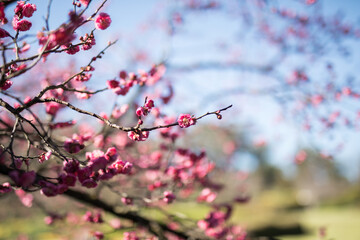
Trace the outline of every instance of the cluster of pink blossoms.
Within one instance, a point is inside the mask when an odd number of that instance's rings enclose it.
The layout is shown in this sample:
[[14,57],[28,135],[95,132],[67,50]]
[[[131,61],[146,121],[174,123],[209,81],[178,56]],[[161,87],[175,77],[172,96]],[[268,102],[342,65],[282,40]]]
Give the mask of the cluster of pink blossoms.
[[204,188],[206,189],[203,189],[197,199],[198,202],[206,202],[210,203],[214,201],[215,200],[217,196],[216,193],[212,192],[209,188]]
[[[6,76],[8,76],[12,74],[25,68],[26,68],[27,65],[25,64],[18,65],[16,64],[12,64],[6,71]],[[2,90],[6,90],[10,88],[12,86],[13,82],[10,80],[6,80],[0,88]]]
[[94,212],[88,211],[87,211],[83,217],[84,221],[94,223],[103,223],[104,221],[102,217],[101,212],[98,211],[93,213]]
[[151,85],[158,81],[164,74],[166,70],[165,66],[161,64],[162,65],[155,65],[147,72],[140,70],[139,69],[139,74],[135,74],[134,72],[130,72],[128,73],[125,71],[121,71],[119,75],[120,79],[119,81],[115,79],[114,80],[110,80],[106,82],[108,89],[112,89],[114,93],[118,95],[126,95],[129,91],[134,85]]
[[[68,24],[64,24],[57,29],[51,32],[48,36],[44,32],[40,32],[36,35],[39,40],[39,44],[43,46],[40,50],[41,52],[46,45],[46,50],[50,50],[57,46],[61,46],[61,48],[65,50],[66,53],[73,55],[80,51],[79,43],[75,45],[71,43],[75,38],[75,30],[83,23],[84,19],[82,16],[78,16],[75,12],[69,12],[70,21]],[[104,30],[109,27],[111,23],[111,19],[109,15],[105,13],[100,13],[95,20],[95,25],[97,29]],[[94,44],[95,46],[95,39],[92,33],[80,37],[81,47],[82,50],[87,50],[91,49]],[[87,6],[89,1],[82,1],[83,4]],[[45,54],[43,56],[45,57],[49,54]],[[2,35],[6,35],[5,31]],[[81,81],[86,81],[85,79]],[[0,33],[1,36],[1,30]]]
[[[133,165],[129,162],[123,161],[119,158],[115,148],[109,148],[106,153],[96,149],[95,151],[86,153],[86,157],[88,161],[87,166],[81,168],[78,161],[74,160],[69,160],[65,162],[63,167],[64,173],[60,174],[58,178],[58,183],[54,183],[42,180],[38,181],[38,183],[41,187],[41,193],[49,197],[64,193],[70,187],[75,186],[77,179],[81,185],[87,188],[94,188],[98,185],[98,181],[104,180],[108,180],[119,174],[130,174]],[[15,183],[17,181],[19,186],[28,187],[35,181],[35,174],[30,172],[25,172],[21,174],[27,177],[19,176],[23,178],[20,178],[15,174],[20,172],[15,170],[13,179]],[[18,178],[23,180],[17,180]]]
[[[205,231],[205,234],[216,239],[229,239],[246,240],[246,233],[243,229],[236,226],[228,226],[230,227],[225,226],[225,222],[230,218],[232,211],[232,207],[229,205],[224,205],[218,207],[216,206],[214,211],[210,212],[205,219],[198,221],[197,225],[201,229]],[[223,206],[226,210],[225,212],[218,209]]]
[[149,114],[151,110],[154,106],[154,101],[150,99],[147,99],[144,105],[145,106],[138,107],[136,111],[136,115],[139,117],[143,116],[147,116]]
[[14,30],[21,31],[27,31],[31,28],[32,24],[31,22],[25,19],[21,19],[24,17],[32,17],[33,14],[36,10],[36,6],[35,4],[25,3],[25,1],[19,1],[18,0],[17,5],[14,11],[15,13],[15,15],[12,22],[13,28]]
[[148,131],[144,131],[138,130],[136,131],[132,131],[128,132],[128,137],[133,140],[136,141],[144,141],[149,137],[149,133]]
[[[44,95],[45,98],[56,98],[60,100],[67,101],[68,98],[63,89],[59,88],[57,89],[51,90],[46,92]],[[56,102],[47,102],[45,103],[46,113],[54,116],[55,116],[60,109],[64,107],[65,106],[61,104]]]

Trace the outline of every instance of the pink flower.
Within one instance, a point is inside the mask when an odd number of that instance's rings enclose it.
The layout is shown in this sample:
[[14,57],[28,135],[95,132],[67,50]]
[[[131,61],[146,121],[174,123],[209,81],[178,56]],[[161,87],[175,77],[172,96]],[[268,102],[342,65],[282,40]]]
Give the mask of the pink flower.
[[128,93],[129,89],[129,87],[118,87],[114,89],[115,94],[124,96]]
[[26,172],[20,173],[22,172],[16,171],[15,170],[11,172],[10,171],[9,175],[18,187],[19,186],[25,188],[27,188],[32,185],[36,178],[36,175],[34,171]]
[[124,232],[123,236],[123,240],[139,240],[139,238],[136,234],[136,232]]
[[92,74],[88,73],[84,73],[80,74],[75,77],[74,78],[75,81],[85,82],[89,80],[91,78]]
[[31,22],[25,19],[19,21],[16,16],[15,18],[14,16],[13,23],[12,21],[13,28],[14,30],[23,31],[27,31],[31,28],[32,24]]
[[210,203],[214,201],[216,197],[216,193],[212,192],[211,191],[209,188],[204,188],[206,189],[203,189],[197,199],[198,202],[202,202],[206,201],[206,202]]
[[61,174],[59,178],[60,178],[61,182],[62,183],[67,185],[68,186],[75,186],[76,181],[76,177],[75,174],[70,173],[66,174],[62,173],[64,174]]
[[12,187],[11,187],[10,183],[6,182],[1,185],[0,186],[0,194],[2,194],[7,193],[12,191]]
[[88,6],[88,5],[90,1],[91,0],[80,0],[81,4],[83,4],[85,7]]
[[31,194],[27,193],[21,189],[17,189],[19,190],[15,190],[16,195],[18,196],[23,205],[27,207],[31,207],[32,205],[33,200],[33,196]]
[[21,17],[22,17],[21,15],[23,8],[25,4],[25,2],[23,1],[18,1],[17,4],[16,8],[14,10],[15,14]]
[[46,109],[46,113],[47,113],[51,115],[55,115],[57,112],[61,107],[62,106],[58,103],[54,102],[48,102],[50,103],[45,103]]
[[149,109],[152,109],[154,106],[154,101],[151,99],[147,99],[147,100],[144,106]]
[[84,186],[88,188],[93,188],[97,187],[97,183],[93,179],[89,178],[90,179],[87,179],[81,182],[82,186]]
[[149,134],[149,132],[147,131],[140,131],[134,132],[136,131],[131,131],[129,132],[128,133],[128,137],[131,139],[135,141],[144,141],[148,138]]
[[22,8],[22,15],[26,17],[31,17],[33,14],[37,9],[35,4],[32,4],[29,3],[25,4]]
[[169,191],[165,191],[163,194],[164,196],[163,201],[169,204],[170,203],[172,203],[176,198],[176,197],[173,193]]
[[84,148],[84,144],[80,143],[77,139],[67,139],[64,144],[64,146],[65,150],[69,152],[70,153],[76,153],[80,151],[80,150]]
[[115,80],[108,80],[106,83],[106,84],[109,89],[113,89],[119,87],[119,82]]
[[95,233],[93,234],[96,239],[103,239],[104,238],[104,234],[102,232],[96,231],[97,232],[93,232]]
[[126,174],[130,173],[133,165],[129,162],[125,162],[121,160],[117,160],[117,161],[113,163],[110,167],[110,169],[113,169],[116,173],[121,174]]
[[64,51],[66,52],[66,53],[70,55],[73,55],[80,51],[80,50],[79,46],[74,46],[70,44],[66,44],[68,45],[62,45],[61,48],[64,49],[68,49]]
[[0,22],[2,22],[2,24],[6,24],[7,22],[7,18],[6,20],[4,9],[5,11],[5,7],[3,2],[1,2],[0,5]]
[[181,114],[178,119],[178,123],[181,128],[186,128],[190,126],[195,124],[196,123],[196,119],[191,117],[191,115],[189,114]]
[[2,28],[0,28],[0,38],[4,38],[9,36],[9,33],[5,30]]
[[129,106],[130,105],[126,104],[120,107],[120,108],[116,106],[112,112],[111,116],[116,119],[120,117],[128,110]]
[[2,85],[4,86],[0,86],[0,89],[3,90],[7,90],[8,89],[12,86],[13,82],[9,80],[6,80],[4,84]]
[[49,151],[46,153],[41,154],[39,158],[39,162],[42,163],[45,161],[49,160],[52,154],[52,151]]
[[66,162],[64,162],[64,171],[67,173],[74,173],[78,171],[79,169],[79,162],[74,160],[70,160]]
[[103,156],[101,156],[101,157],[93,159],[89,161],[89,165],[88,165],[93,172],[96,172],[101,169],[105,169],[108,163],[107,159]]
[[100,13],[95,20],[95,27],[101,30],[104,30],[109,27],[111,23],[111,19],[109,15],[105,13]]
[[129,197],[122,197],[121,200],[123,204],[128,205],[132,205],[133,203],[133,199]]
[[113,228],[116,229],[120,229],[121,227],[121,221],[117,219],[113,219],[109,221],[109,225]]
[[48,197],[52,197],[57,195],[58,194],[58,190],[57,186],[52,184],[48,184],[48,185],[42,188],[40,192],[42,194]]
[[302,150],[298,152],[295,157],[295,162],[296,164],[300,164],[304,162],[307,158],[307,154],[306,151]]

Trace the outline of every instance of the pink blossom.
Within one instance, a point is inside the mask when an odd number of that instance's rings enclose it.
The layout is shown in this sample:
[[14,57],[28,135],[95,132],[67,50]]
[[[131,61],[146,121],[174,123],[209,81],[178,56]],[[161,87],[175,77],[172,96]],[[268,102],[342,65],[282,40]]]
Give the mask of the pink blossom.
[[136,232],[124,232],[123,235],[123,240],[139,240],[139,238],[136,234]]
[[313,95],[315,96],[311,96],[310,100],[311,102],[314,106],[317,106],[323,102],[324,98],[322,95]]
[[[66,45],[70,44],[71,41],[75,39],[75,36],[73,32],[73,28],[74,27],[66,25],[68,26],[63,26],[54,31],[50,33],[49,37],[48,37],[50,42],[49,43],[47,49],[51,49],[56,46],[59,45]],[[48,39],[45,36],[40,43],[41,45],[45,45]],[[39,42],[41,39],[40,37]]]
[[9,80],[6,80],[3,85],[3,86],[0,87],[0,89],[5,91],[6,90],[10,88],[12,86],[13,82]]
[[111,116],[116,119],[120,117],[125,113],[126,113],[129,107],[129,105],[127,104],[124,105],[119,108],[117,105],[113,110]]
[[121,160],[117,160],[117,161],[113,163],[110,167],[110,168],[115,170],[116,173],[125,174],[126,174],[130,173],[133,165],[129,162],[125,162]]
[[92,172],[90,168],[89,167],[85,167],[85,168],[80,169],[76,172],[77,174],[77,176],[80,182],[82,182],[89,178]]
[[33,200],[33,196],[31,194],[27,193],[21,189],[17,189],[19,190],[15,190],[16,195],[18,196],[23,205],[27,207],[31,207],[32,205]]
[[172,203],[176,198],[176,196],[170,191],[166,191],[162,194],[164,195],[163,201],[169,204],[170,203]]
[[191,117],[191,115],[189,114],[181,114],[178,119],[178,123],[181,128],[186,128],[190,126],[195,124],[196,123],[196,119]]
[[109,89],[113,89],[119,87],[119,82],[115,80],[110,80],[106,81],[106,84]]
[[15,14],[21,17],[23,8],[25,4],[25,2],[23,1],[19,1],[18,0],[17,5],[14,10]]
[[134,132],[136,131],[131,131],[129,132],[128,133],[128,137],[131,139],[135,141],[144,141],[148,138],[149,134],[149,132],[147,131],[140,131]]
[[95,214],[94,212],[93,222],[96,223],[103,223],[104,222],[102,217],[101,212],[96,212]]
[[70,55],[73,55],[80,51],[80,50],[79,46],[73,46],[72,44],[68,44],[66,45],[62,45],[61,48],[64,49],[68,49],[64,51],[66,52],[66,53]]
[[32,185],[36,178],[36,175],[34,171],[24,172],[19,172],[21,171],[14,170],[9,173],[10,178],[17,184],[15,185],[25,188],[27,188]]
[[118,156],[117,151],[115,147],[110,147],[112,148],[108,148],[107,152],[105,153],[105,157],[108,162],[110,162],[110,163],[115,161]]
[[114,89],[113,89],[115,93],[115,94],[124,96],[128,93],[129,89],[129,87],[118,87]]
[[122,197],[121,200],[123,204],[128,205],[132,205],[133,203],[133,199],[129,197]]
[[126,79],[127,75],[127,72],[123,70],[124,71],[120,71],[119,75],[120,79]]
[[64,162],[64,171],[68,173],[74,173],[78,171],[79,169],[79,162],[75,160],[69,160],[66,162]]
[[57,194],[61,194],[67,191],[68,189],[68,185],[64,184],[58,184],[56,188],[57,188]]
[[46,113],[47,113],[54,116],[55,114],[56,116],[57,111],[62,107],[59,103],[53,102],[47,102],[49,103],[45,103],[46,109]]
[[300,164],[304,162],[306,160],[307,156],[307,155],[306,151],[302,150],[298,152],[295,157],[295,162],[296,164]]
[[97,187],[97,185],[96,181],[90,178],[88,179],[87,179],[81,182],[82,186],[84,186],[88,188],[93,188]]
[[105,169],[108,163],[107,159],[103,156],[102,156],[98,158],[96,158],[91,160],[88,165],[93,172],[96,172],[101,169]]
[[4,38],[9,36],[9,33],[5,30],[2,28],[0,28],[0,38]]
[[20,169],[22,165],[23,161],[21,159],[17,158],[15,158],[14,161],[15,168]]
[[76,177],[75,175],[71,173],[66,174],[62,173],[64,174],[61,174],[59,178],[60,178],[61,183],[66,184],[68,186],[75,186],[76,181]]
[[90,77],[91,79],[92,74],[90,73],[83,73],[81,74],[80,74],[74,77],[74,80],[77,81],[84,82],[89,81]]
[[85,34],[85,35],[80,37],[80,40],[83,44],[81,48],[83,49],[81,50],[88,50],[92,48],[92,46],[96,44],[96,43],[95,39],[93,35]]
[[19,21],[16,16],[15,18],[14,16],[13,22],[12,20],[13,29],[19,31],[27,31],[31,28],[32,24],[31,22],[25,19]]
[[40,192],[42,194],[48,197],[53,197],[57,195],[58,193],[58,189],[56,185],[49,183],[45,183]]
[[2,194],[7,193],[12,191],[12,187],[11,187],[10,183],[6,182],[1,185],[0,186],[0,194]]
[[93,235],[96,239],[103,239],[104,238],[104,234],[102,232],[96,231],[95,231]]
[[73,126],[76,122],[75,120],[71,120],[73,121],[61,122],[53,123],[49,124],[50,129],[64,128],[66,127]]
[[113,219],[109,221],[109,224],[112,228],[116,229],[120,229],[121,227],[121,221],[118,219]]
[[28,4],[23,5],[22,10],[22,15],[25,17],[32,17],[33,14],[37,9],[35,4],[26,3]]
[[2,24],[6,24],[7,22],[7,18],[6,20],[4,9],[5,11],[5,7],[3,2],[1,2],[0,5],[0,21]]
[[39,158],[39,162],[42,163],[45,161],[49,160],[52,154],[52,151],[48,151],[48,152],[41,154]]
[[197,199],[197,201],[202,202],[206,201],[206,202],[210,203],[214,201],[216,197],[216,193],[212,192],[209,188],[204,188],[206,189],[203,189]]
[[90,3],[90,0],[80,0],[81,4],[83,4],[85,7],[89,5],[88,4]]
[[63,217],[59,215],[51,213],[50,215],[45,217],[44,220],[45,224],[50,225],[52,225],[53,224],[55,220],[59,220],[63,219]]
[[75,139],[67,139],[64,144],[64,148],[67,152],[72,153],[76,153],[83,149],[84,148],[84,144],[80,143],[79,140]]
[[95,27],[101,30],[105,30],[106,29],[110,26],[111,22],[111,19],[109,15],[105,13],[101,13],[96,17],[95,22]]

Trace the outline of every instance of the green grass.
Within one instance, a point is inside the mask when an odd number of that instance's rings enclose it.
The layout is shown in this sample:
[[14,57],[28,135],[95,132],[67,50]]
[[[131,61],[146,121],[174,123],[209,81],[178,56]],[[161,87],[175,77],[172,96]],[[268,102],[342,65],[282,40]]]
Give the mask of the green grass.
[[[285,191],[273,190],[254,197],[249,203],[237,205],[234,209],[233,215],[230,221],[235,224],[243,226],[250,232],[253,230],[272,225],[273,226],[284,227],[299,224],[307,231],[307,235],[297,236],[285,236],[279,238],[286,240],[315,240],[319,239],[318,232],[320,227],[325,227],[327,232],[327,236],[326,240],[360,239],[360,207],[353,205],[337,205],[288,211],[283,207],[294,205],[294,201],[289,193]],[[121,231],[111,233],[111,229],[108,225],[74,224],[68,224],[60,221],[51,226],[46,226],[43,220],[44,215],[38,211],[29,212],[30,209],[24,209],[24,214],[20,214],[22,205],[18,207],[16,214],[3,214],[0,223],[0,240],[6,240],[16,239],[20,234],[24,234],[28,235],[30,240],[34,239],[45,240],[59,239],[66,237],[69,239],[91,239],[89,233],[95,228],[109,234],[106,235],[106,239],[119,239],[122,235]],[[181,219],[191,219],[198,220],[204,218],[209,211],[209,207],[194,202],[188,203],[176,202],[168,207],[172,214]],[[141,213],[155,219],[164,219],[164,215],[155,210],[146,210]],[[107,214],[106,219],[111,218]]]
[[307,229],[312,230],[312,233],[308,235],[299,237],[291,237],[289,236],[280,238],[286,240],[311,240],[318,239],[318,231],[321,226],[326,228],[327,237],[325,239],[335,239],[339,240],[346,239],[360,239],[360,209],[355,207],[344,207],[338,208],[332,207],[328,207],[324,208],[310,209],[305,211],[300,215],[299,222],[304,225]]

